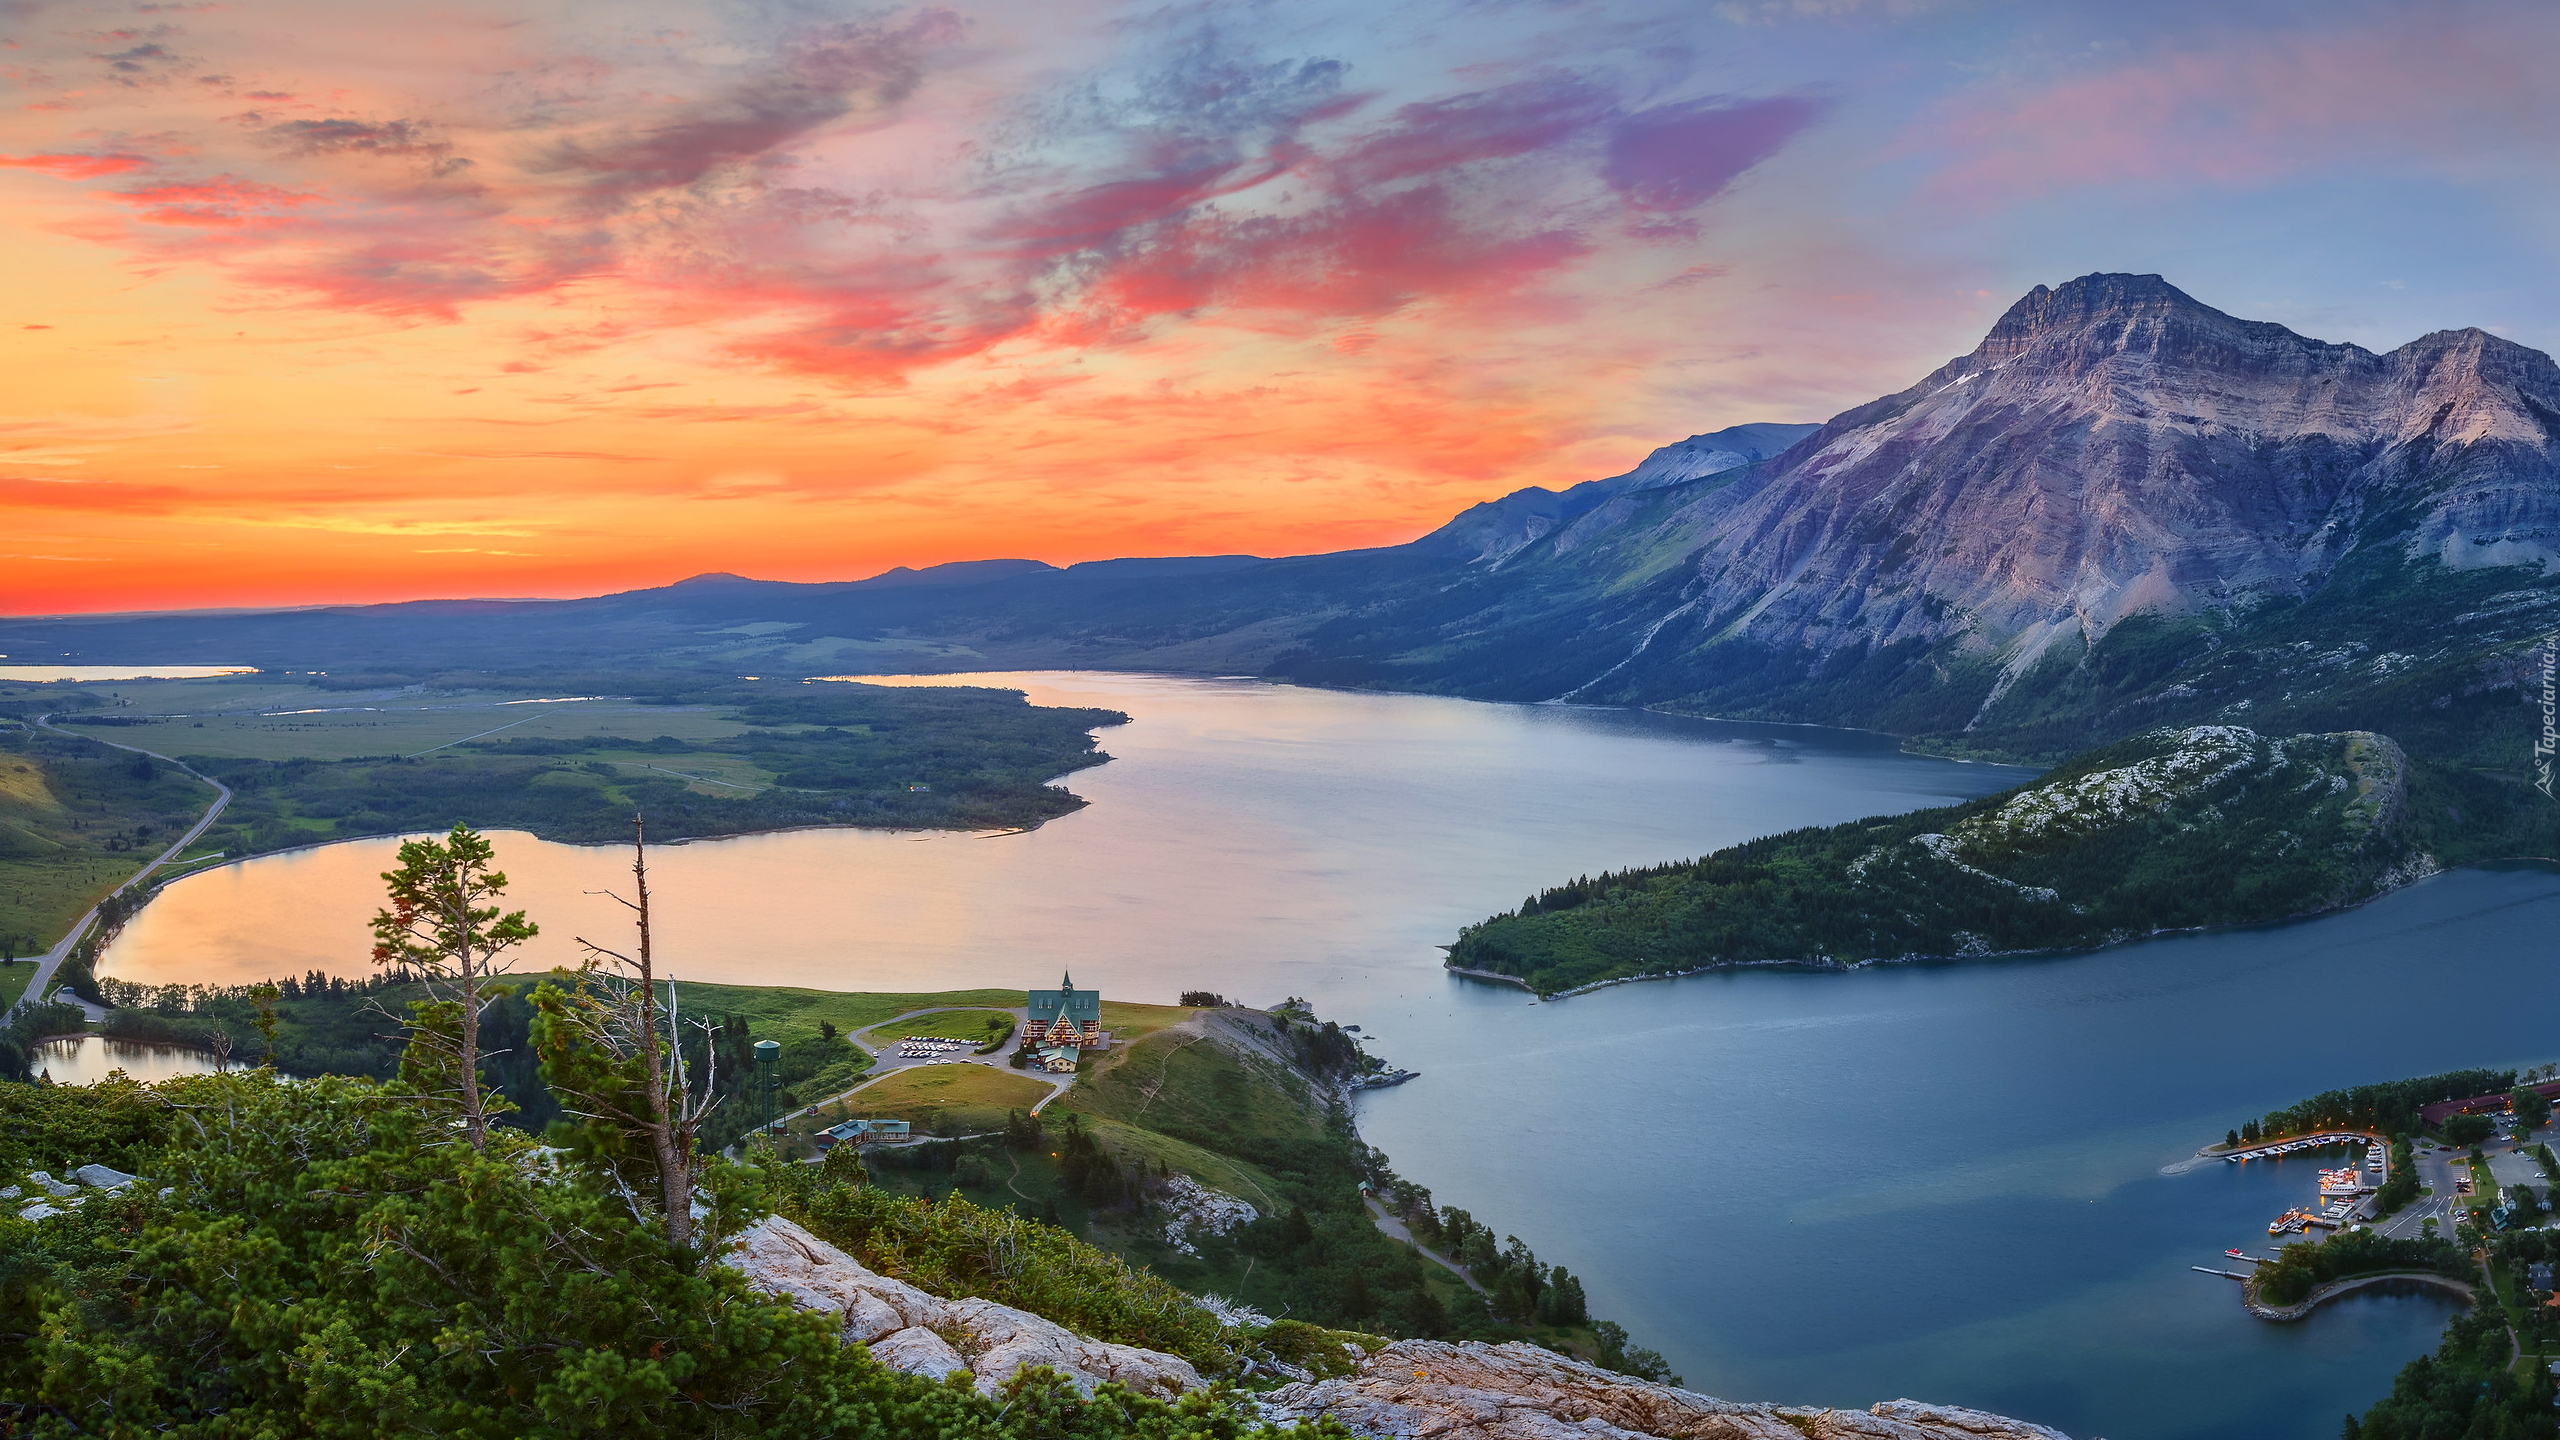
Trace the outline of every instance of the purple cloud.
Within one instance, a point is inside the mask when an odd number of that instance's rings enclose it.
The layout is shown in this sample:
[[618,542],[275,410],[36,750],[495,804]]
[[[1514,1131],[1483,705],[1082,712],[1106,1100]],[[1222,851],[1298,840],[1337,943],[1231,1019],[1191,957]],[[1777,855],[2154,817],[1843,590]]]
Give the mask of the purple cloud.
[[722,95],[688,106],[670,123],[592,143],[563,143],[536,169],[587,174],[589,194],[606,206],[643,192],[691,185],[722,166],[755,160],[861,108],[887,108],[905,99],[922,80],[928,50],[955,41],[964,26],[954,13],[939,8],[925,10],[895,28],[870,22],[816,27],[792,39],[780,64]]
[[1650,211],[1684,211],[1714,197],[1745,172],[1770,157],[1824,112],[1823,103],[1803,97],[1775,97],[1738,103],[1720,98],[1660,106],[1628,115],[1614,126],[1608,140],[1604,178],[1633,208]]
[[1366,136],[1334,164],[1336,178],[1352,188],[1429,173],[1480,160],[1516,157],[1570,140],[1616,112],[1614,102],[1596,86],[1575,76],[1548,76],[1501,87],[1400,107],[1391,126]]

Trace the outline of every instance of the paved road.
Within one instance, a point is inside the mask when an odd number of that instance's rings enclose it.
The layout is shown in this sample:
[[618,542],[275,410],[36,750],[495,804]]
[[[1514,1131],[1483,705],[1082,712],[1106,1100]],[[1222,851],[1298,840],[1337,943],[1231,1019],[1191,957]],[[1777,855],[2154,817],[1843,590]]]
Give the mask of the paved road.
[[2438,1223],[2438,1233],[2450,1238],[2455,1222],[2456,1188],[2459,1180],[2470,1177],[2466,1151],[2422,1145],[2416,1149],[2414,1157],[2415,1174],[2421,1187],[2432,1191],[2377,1227],[2380,1233],[2396,1239],[2422,1235],[2425,1219],[2434,1218]]
[[[905,1013],[849,1033],[847,1038],[874,1056],[875,1068],[855,1086],[779,1117],[778,1124],[835,1104],[896,1073],[924,1065],[962,1063],[983,1065],[1047,1084],[1050,1092],[1033,1105],[1030,1113],[1036,1114],[1072,1086],[1076,1077],[1033,1070],[1012,1070],[1003,1049],[982,1057],[965,1051],[939,1058],[907,1058],[896,1055],[896,1039],[875,1044],[862,1037],[924,1016],[958,1010],[999,1010],[1007,1007],[979,1006],[933,1007]],[[1018,1025],[1027,1023],[1027,1008],[1009,1007]]]
[[[114,741],[96,740],[101,744],[160,760],[217,790],[218,796],[202,817],[177,841],[112,892],[110,898],[136,886],[195,842],[233,800],[233,790],[171,757]],[[33,978],[8,1013],[13,1016],[18,1006],[43,994],[59,967],[98,916],[98,908],[93,906],[41,960]],[[49,713],[32,721],[37,727],[74,738],[97,740],[49,725]],[[0,1022],[5,1022],[9,1015],[0,1015]],[[84,1012],[93,1008],[83,1004]]]
[[1471,1289],[1484,1294],[1484,1288],[1467,1269],[1421,1244],[1404,1222],[1387,1212],[1374,1196],[1363,1195],[1363,1199],[1377,1229],[1387,1236],[1410,1246],[1424,1256],[1445,1268],[1462,1280]]

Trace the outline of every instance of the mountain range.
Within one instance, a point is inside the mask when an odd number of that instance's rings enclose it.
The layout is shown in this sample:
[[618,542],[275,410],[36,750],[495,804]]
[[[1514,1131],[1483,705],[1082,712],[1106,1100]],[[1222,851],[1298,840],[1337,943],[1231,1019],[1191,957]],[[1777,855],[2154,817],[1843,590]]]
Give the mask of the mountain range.
[[573,601],[450,601],[253,613],[0,620],[0,651],[101,661],[209,662],[425,674],[444,668],[643,664],[808,673],[1075,666],[1256,674],[1310,683],[1876,727],[1939,750],[2047,760],[2164,724],[2242,722],[2272,732],[2380,729],[2419,755],[2491,770],[2528,768],[2538,643],[2560,616],[2560,375],[2551,357],[2476,329],[2437,332],[2382,354],[2214,311],[2155,276],[2100,274],[2029,292],[1964,356],[1821,425],[1739,425],[1665,446],[1623,476],[1489,500],[1404,546],[1282,559],[1227,556],[1107,561],[1066,567],[997,559],[814,586],[706,575],[668,587]]

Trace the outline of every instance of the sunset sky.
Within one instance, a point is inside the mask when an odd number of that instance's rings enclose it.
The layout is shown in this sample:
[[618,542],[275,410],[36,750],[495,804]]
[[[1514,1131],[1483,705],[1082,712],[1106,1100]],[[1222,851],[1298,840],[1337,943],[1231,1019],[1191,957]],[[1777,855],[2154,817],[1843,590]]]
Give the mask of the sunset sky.
[[1824,419],[1960,353],[2025,288],[2100,269],[2157,272],[2214,306],[2379,349],[2460,325],[2560,348],[2560,8],[2549,4],[1438,0],[1175,4],[984,0],[908,5],[609,0],[0,4],[0,614],[601,592],[716,571],[813,581],[971,557],[1305,552],[1408,540],[1476,499],[1624,471],[1654,445],[1735,422]]

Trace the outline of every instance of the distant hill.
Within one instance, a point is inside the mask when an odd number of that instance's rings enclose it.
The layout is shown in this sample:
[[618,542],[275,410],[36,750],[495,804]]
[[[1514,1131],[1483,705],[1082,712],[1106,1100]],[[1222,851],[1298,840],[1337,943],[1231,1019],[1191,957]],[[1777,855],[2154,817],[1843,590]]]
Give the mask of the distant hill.
[[2477,330],[2441,331],[2382,355],[2215,312],[2154,276],[2092,275],[2021,298],[1976,348],[1908,387],[1819,425],[1738,425],[1664,447],[1626,475],[1487,501],[1404,546],[1281,559],[1228,556],[1051,566],[996,560],[817,586],[702,577],[673,587],[567,602],[446,602],[246,614],[0,621],[0,649],[101,660],[208,661],[387,672],[604,665],[816,673],[1075,666],[1257,674],[1317,683],[1515,700],[1627,704],[1725,716],[1868,726],[1912,736],[1921,747],[2047,760],[2164,724],[2244,723],[2273,732],[2381,729],[2424,756],[2512,772],[2526,765],[2529,652],[2560,618],[2560,370],[2549,357]]

